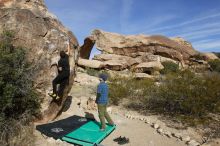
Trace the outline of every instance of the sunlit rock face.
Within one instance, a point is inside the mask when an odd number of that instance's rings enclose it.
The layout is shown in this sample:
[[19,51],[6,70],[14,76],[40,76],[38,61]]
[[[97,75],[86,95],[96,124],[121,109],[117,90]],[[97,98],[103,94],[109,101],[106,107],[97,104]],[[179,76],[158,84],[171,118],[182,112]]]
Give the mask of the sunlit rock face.
[[[27,58],[31,63],[34,69],[33,70],[34,75],[33,76],[34,85],[35,89],[39,92],[43,100],[42,105],[42,111],[43,119],[47,120],[51,119],[56,116],[62,106],[62,104],[65,99],[73,81],[75,73],[75,62],[77,61],[78,49],[73,46],[78,46],[78,42],[75,36],[66,28],[62,24],[56,17],[48,11],[43,0],[1,0],[0,5],[0,34],[5,30],[13,31],[15,36],[13,44],[17,46],[21,46],[26,49],[27,53]],[[54,103],[55,102],[50,103],[52,99],[46,95],[52,87],[51,83],[58,71],[54,68],[50,69],[51,64],[57,62],[59,58],[59,52],[62,50],[66,51],[70,39],[71,46],[71,53],[69,58],[71,69],[71,75],[69,84],[66,88],[63,98],[60,104]]]
[[[102,62],[99,68],[106,68],[112,70],[118,70],[131,69],[140,68],[140,63],[143,68],[143,62],[145,65],[144,69],[150,70],[155,69],[159,70],[163,68],[161,63],[167,61],[171,61],[178,64],[182,67],[189,63],[190,58],[198,53],[192,46],[190,43],[181,38],[170,38],[163,36],[155,35],[151,36],[143,35],[123,35],[115,33],[107,32],[100,30],[94,30],[89,37],[85,38],[84,44],[81,48],[80,53],[81,58],[88,59],[92,49],[95,44],[95,47],[103,53],[94,56],[93,60],[97,60]],[[81,63],[80,66],[86,66],[86,64]],[[138,69],[138,73],[140,70]]]

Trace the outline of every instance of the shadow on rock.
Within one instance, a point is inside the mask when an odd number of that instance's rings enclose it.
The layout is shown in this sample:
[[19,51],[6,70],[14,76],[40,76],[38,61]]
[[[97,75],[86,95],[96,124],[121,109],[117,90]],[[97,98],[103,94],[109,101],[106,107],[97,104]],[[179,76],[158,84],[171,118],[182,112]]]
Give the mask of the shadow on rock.
[[70,107],[72,103],[72,96],[68,96],[64,103],[62,108],[55,118],[53,119],[55,119],[61,115],[62,113],[67,111]]

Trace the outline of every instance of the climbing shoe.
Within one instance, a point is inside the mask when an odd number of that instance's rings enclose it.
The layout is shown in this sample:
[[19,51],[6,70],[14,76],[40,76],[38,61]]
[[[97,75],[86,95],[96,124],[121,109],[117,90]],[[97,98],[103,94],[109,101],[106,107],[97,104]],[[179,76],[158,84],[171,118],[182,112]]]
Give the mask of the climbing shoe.
[[106,130],[103,128],[102,128],[98,131],[103,132]]
[[48,93],[48,95],[55,99],[57,98],[57,94],[53,93]]
[[118,141],[118,144],[121,145],[126,144],[130,142],[129,138],[123,137],[119,140],[121,141]]
[[119,137],[114,139],[113,141],[117,142],[119,145],[125,144],[130,142],[129,139],[130,138],[122,137],[121,136]]
[[61,98],[58,96],[57,95],[55,99],[58,100]]
[[122,140],[122,137],[121,136],[114,139],[113,140],[113,141],[118,142]]

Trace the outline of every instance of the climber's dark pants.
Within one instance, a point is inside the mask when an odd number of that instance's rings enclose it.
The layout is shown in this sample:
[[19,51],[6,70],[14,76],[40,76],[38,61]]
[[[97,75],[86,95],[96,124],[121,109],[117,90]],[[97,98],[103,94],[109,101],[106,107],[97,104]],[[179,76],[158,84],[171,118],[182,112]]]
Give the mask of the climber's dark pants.
[[[60,95],[58,96],[63,95],[63,90],[64,92],[65,87],[69,82],[69,74],[65,73],[59,73],[53,81],[52,83],[53,85],[53,93]],[[60,85],[59,88],[59,90],[57,90],[57,85],[59,84]]]

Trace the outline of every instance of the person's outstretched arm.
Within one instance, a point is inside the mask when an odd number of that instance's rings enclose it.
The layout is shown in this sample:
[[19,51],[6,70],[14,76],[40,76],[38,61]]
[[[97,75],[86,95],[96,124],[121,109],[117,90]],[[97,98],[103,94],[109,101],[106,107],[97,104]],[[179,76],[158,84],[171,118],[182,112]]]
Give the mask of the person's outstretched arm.
[[54,66],[58,67],[57,63],[53,63],[50,67],[51,68]]

